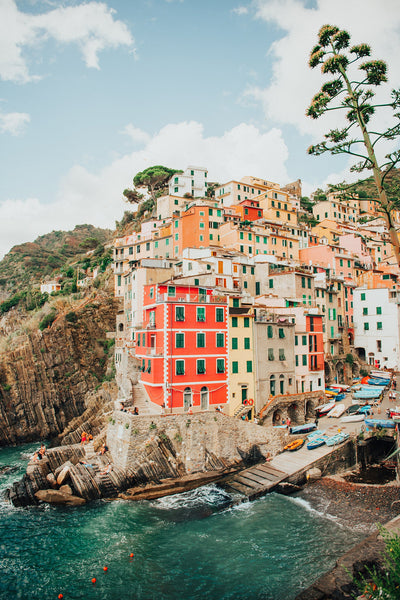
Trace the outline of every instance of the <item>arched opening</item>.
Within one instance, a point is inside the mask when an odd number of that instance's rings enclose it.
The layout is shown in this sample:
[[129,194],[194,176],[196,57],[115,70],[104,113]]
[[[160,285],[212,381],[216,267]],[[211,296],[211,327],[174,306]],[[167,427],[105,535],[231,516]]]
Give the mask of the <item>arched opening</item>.
[[276,392],[275,383],[276,385],[275,377],[276,376],[272,374],[270,377],[270,395],[275,396]]
[[187,412],[192,405],[192,391],[190,387],[186,387],[188,388],[185,388],[183,397],[184,405],[183,407],[185,412]]
[[357,347],[356,346],[355,351],[358,357],[361,361],[365,362],[366,358],[366,354],[365,349],[364,347]]
[[311,419],[313,419],[315,415],[315,408],[314,401],[310,400],[307,400],[305,406],[305,416],[306,420]]
[[280,410],[275,410],[273,413],[272,421],[273,425],[280,425],[282,421],[282,414]]
[[332,370],[330,364],[327,362],[326,361],[324,365],[325,377],[325,382],[327,383],[331,383],[332,381]]
[[118,328],[118,329],[121,333],[122,331],[123,333],[124,327],[123,323],[119,323]]
[[207,387],[203,386],[201,389],[200,393],[200,397],[201,403],[200,401],[201,406],[201,410],[207,410],[209,406],[209,391]]
[[287,409],[287,413],[289,418],[292,423],[298,423],[299,420],[299,416],[298,405],[295,403],[289,405]]

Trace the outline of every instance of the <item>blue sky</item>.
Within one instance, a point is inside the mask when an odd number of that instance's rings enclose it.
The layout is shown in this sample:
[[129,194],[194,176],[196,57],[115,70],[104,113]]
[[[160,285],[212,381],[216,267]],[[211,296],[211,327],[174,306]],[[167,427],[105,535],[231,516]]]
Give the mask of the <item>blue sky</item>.
[[0,0],[0,127],[2,176],[0,180],[0,256],[13,246],[54,229],[69,229],[82,222],[112,228],[127,207],[122,201],[122,190],[130,184],[135,173],[155,163],[183,169],[190,164],[208,167],[210,180],[224,181],[246,175],[259,176],[283,184],[301,177],[306,194],[329,181],[339,181],[347,176],[347,162],[342,158],[308,158],[306,149],[328,127],[305,118],[304,111],[322,82],[321,75],[307,68],[308,55],[320,26],[330,21],[348,29],[354,40],[371,42],[375,55],[389,60],[392,87],[400,85],[400,12],[397,0],[328,0],[216,0],[108,0],[102,1]]

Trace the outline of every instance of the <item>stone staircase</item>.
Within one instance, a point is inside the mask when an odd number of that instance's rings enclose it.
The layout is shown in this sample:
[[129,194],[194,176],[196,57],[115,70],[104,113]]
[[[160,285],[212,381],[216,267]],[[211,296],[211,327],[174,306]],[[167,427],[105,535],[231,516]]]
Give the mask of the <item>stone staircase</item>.
[[86,460],[90,461],[89,460],[96,456],[95,450],[94,449],[94,445],[93,441],[86,443],[84,447]]
[[142,383],[139,381],[133,385],[132,390],[132,406],[137,407],[139,412],[139,416],[161,415],[161,408],[153,404],[149,399]]

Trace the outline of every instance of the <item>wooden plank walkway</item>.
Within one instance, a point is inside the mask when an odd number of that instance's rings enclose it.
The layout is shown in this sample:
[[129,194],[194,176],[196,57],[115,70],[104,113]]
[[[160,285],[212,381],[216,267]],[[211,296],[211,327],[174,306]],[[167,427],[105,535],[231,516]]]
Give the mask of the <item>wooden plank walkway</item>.
[[270,461],[258,464],[254,466],[239,472],[224,482],[224,487],[240,493],[244,495],[250,500],[255,499],[272,491],[281,483],[297,472],[309,469],[323,457],[335,451],[339,446],[329,447],[325,445],[309,451],[305,446],[294,452],[283,452],[275,457]]

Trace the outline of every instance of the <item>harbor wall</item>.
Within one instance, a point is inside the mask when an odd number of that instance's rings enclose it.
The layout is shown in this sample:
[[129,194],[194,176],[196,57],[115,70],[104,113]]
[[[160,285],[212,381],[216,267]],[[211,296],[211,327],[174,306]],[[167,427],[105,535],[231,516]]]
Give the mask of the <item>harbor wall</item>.
[[187,472],[208,470],[210,461],[214,463],[214,469],[221,462],[220,468],[240,462],[244,454],[254,452],[253,448],[257,446],[261,454],[266,458],[278,453],[286,442],[286,434],[284,430],[266,428],[254,423],[242,421],[218,412],[205,412],[188,415],[179,414],[160,416],[144,416],[136,417],[130,413],[115,410],[109,420],[107,434],[107,444],[111,452],[114,463],[125,470],[142,458],[146,458],[150,448],[159,440],[169,443],[172,450]]

